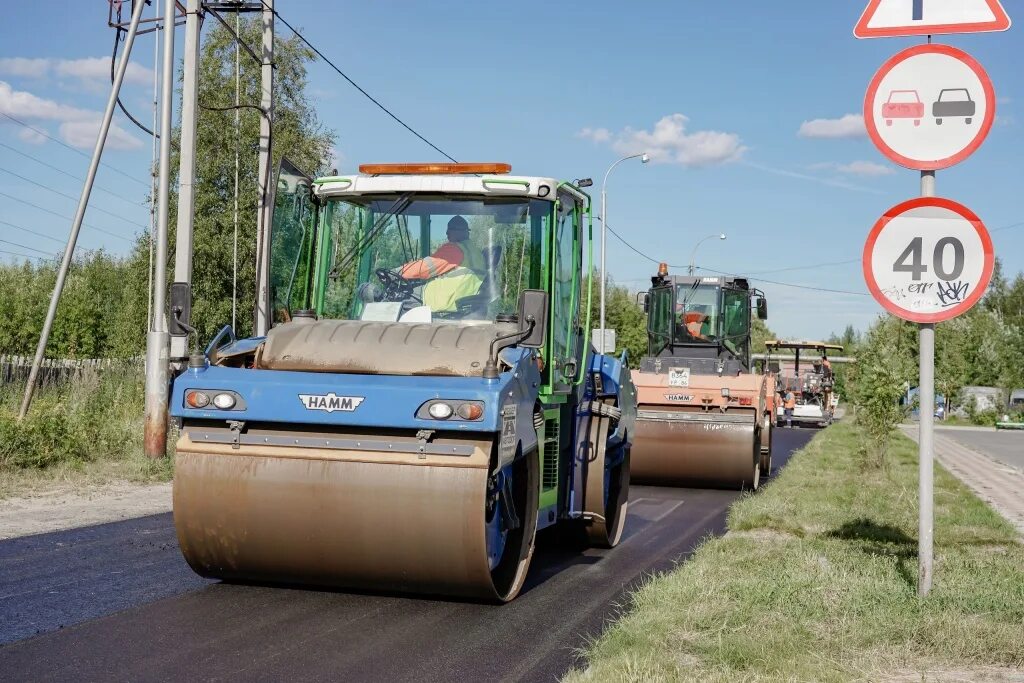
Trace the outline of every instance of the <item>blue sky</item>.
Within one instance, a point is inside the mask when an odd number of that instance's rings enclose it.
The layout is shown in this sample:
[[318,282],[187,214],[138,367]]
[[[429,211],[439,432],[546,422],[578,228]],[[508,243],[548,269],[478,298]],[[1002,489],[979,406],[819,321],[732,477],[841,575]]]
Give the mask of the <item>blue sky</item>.
[[[919,194],[918,173],[891,166],[863,134],[858,117],[867,83],[886,58],[920,39],[855,40],[850,33],[867,0],[789,1],[584,3],[376,2],[277,0],[278,11],[361,85],[446,152],[461,160],[509,161],[517,174],[593,177],[595,205],[603,172],[623,153],[646,148],[654,163],[624,162],[608,183],[609,225],[649,256],[685,267],[697,239],[724,231],[729,239],[704,242],[696,258],[700,266],[811,287],[806,289],[758,281],[769,297],[772,327],[783,336],[821,337],[850,323],[863,330],[881,310],[866,293],[859,262],[864,237],[885,208]],[[104,106],[112,37],[103,0],[59,0],[49,3],[12,3],[0,28],[0,110],[89,153],[99,111]],[[996,251],[1010,274],[1024,269],[1024,135],[1024,74],[1019,66],[1023,44],[1016,26],[1006,33],[936,38],[974,54],[992,77],[998,98],[998,120],[983,148],[961,165],[937,173],[938,193],[972,207],[992,230]],[[64,240],[81,183],[16,153],[27,154],[82,178],[88,159],[0,117],[0,239],[0,250],[34,254],[59,250],[59,242],[16,229],[11,224]],[[363,162],[436,160],[437,154],[391,120],[321,62],[310,66],[310,86],[321,120],[336,132],[340,170],[346,172]],[[146,227],[150,140],[119,114],[105,161],[128,175],[103,168],[86,223],[80,246],[123,252],[132,233]],[[123,99],[139,118],[150,121],[153,36],[139,38]],[[639,288],[657,267],[610,237],[609,268],[616,281]],[[1010,16],[1024,22],[1021,3],[1008,2]],[[37,182],[72,196],[65,199]]]

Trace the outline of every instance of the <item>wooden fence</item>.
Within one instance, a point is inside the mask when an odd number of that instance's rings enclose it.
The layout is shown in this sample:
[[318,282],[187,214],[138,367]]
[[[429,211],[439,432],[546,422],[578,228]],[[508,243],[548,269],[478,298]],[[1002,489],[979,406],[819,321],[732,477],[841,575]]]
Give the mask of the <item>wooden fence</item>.
[[[79,378],[88,373],[101,373],[113,370],[137,369],[141,372],[143,365],[142,357],[122,359],[44,359],[40,369],[38,381],[39,386],[51,386]],[[33,358],[26,356],[4,355],[0,354],[0,386],[11,384],[24,384],[27,380],[32,366]]]

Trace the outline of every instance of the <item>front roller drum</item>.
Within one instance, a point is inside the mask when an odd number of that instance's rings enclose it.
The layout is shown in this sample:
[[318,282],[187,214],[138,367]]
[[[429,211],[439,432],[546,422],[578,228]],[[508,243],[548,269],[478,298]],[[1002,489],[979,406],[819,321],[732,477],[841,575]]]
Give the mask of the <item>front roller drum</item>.
[[588,465],[584,500],[585,530],[589,542],[596,547],[611,548],[617,545],[621,538],[627,513],[630,476],[630,454],[627,448],[622,460],[616,464],[612,464],[607,448],[611,420],[606,417],[593,417],[588,433],[588,452],[592,455]]
[[461,441],[462,456],[250,445],[238,446],[194,442],[186,432],[178,443],[174,487],[174,518],[181,550],[190,565],[199,575],[229,580],[300,584],[449,595],[499,601],[511,600],[521,588],[531,558],[537,521],[537,457],[521,457],[495,474],[490,471],[492,441]]
[[716,415],[700,413],[656,412],[641,410],[638,414],[632,452],[631,475],[634,482],[659,485],[677,485],[719,488],[756,489],[760,481],[761,447],[760,431],[753,418],[743,421],[715,421]]

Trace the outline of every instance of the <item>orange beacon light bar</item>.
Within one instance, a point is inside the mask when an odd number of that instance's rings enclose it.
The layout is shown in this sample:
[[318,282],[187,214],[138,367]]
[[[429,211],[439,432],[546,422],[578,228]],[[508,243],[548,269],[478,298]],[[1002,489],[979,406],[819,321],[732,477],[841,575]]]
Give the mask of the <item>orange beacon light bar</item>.
[[511,172],[511,165],[506,163],[474,163],[402,163],[364,164],[359,166],[359,172],[368,175],[418,175],[441,174],[507,174]]

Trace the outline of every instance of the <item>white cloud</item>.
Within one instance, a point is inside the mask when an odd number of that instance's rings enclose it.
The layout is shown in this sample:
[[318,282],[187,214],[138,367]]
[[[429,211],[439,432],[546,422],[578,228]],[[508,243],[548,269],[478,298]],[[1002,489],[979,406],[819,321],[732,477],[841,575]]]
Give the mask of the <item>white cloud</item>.
[[605,128],[595,128],[585,127],[578,131],[576,136],[582,138],[589,139],[596,143],[603,143],[608,142],[611,138],[611,132]]
[[892,166],[869,161],[862,161],[858,160],[843,164],[834,162],[824,162],[811,165],[809,169],[816,170],[831,170],[848,175],[854,175],[864,177],[875,177],[891,175],[896,172]]
[[47,139],[42,133],[32,129],[24,128],[18,130],[18,138],[23,141],[28,143],[37,145],[46,143]]
[[891,175],[895,173],[895,169],[890,166],[868,161],[854,161],[847,164],[840,164],[836,166],[836,170],[844,174],[868,177],[876,177],[880,176]]
[[[90,148],[94,145],[102,115],[98,112],[59,103],[49,99],[41,98],[29,92],[16,90],[4,81],[0,81],[0,111],[20,119],[46,120],[60,122],[60,135],[70,145],[82,148]],[[112,124],[108,136],[107,144],[113,149],[134,149],[140,147],[142,143],[116,124]],[[37,133],[35,139],[24,137],[26,133],[18,133],[25,139],[35,142],[41,142]],[[27,131],[31,137],[33,131]]]
[[802,122],[798,133],[799,137],[814,138],[854,138],[866,135],[863,117],[858,114],[847,114],[837,119],[816,119]]
[[0,74],[4,74],[21,77],[30,78],[41,78],[46,75],[50,67],[51,60],[40,58],[28,58],[15,57],[11,58],[0,58]]
[[[744,161],[745,166],[776,175],[813,182],[832,187],[874,194],[882,194],[879,190],[854,184],[838,178],[825,178],[817,176],[751,162]],[[819,169],[834,167],[830,164],[826,165],[819,164],[811,168]]]
[[[56,76],[76,78],[82,81],[100,81],[105,85],[109,84],[110,78],[111,63],[109,57],[95,57],[70,60],[53,60],[53,69]],[[143,85],[151,85],[153,76],[152,70],[130,62],[125,73],[124,82],[128,84]]]
[[740,159],[747,148],[743,146],[737,134],[714,131],[701,131],[687,132],[688,117],[678,112],[661,118],[655,124],[652,130],[636,130],[628,126],[616,135],[604,128],[584,128],[577,135],[601,143],[609,143],[618,154],[648,153],[653,163],[677,164],[687,167],[700,167],[716,165]]
[[[110,81],[111,61],[109,57],[90,57],[75,59],[60,59],[12,57],[14,58],[0,58],[0,74],[38,80],[51,76],[64,79],[72,79],[77,85],[93,91],[109,86]],[[124,83],[134,85],[147,85],[152,83],[153,71],[136,63],[129,62],[125,75]]]
[[[97,119],[92,120],[67,122],[60,125],[60,136],[70,145],[85,149],[91,149],[95,144],[98,134],[101,121]],[[143,143],[119,126],[112,123],[105,143],[107,148],[117,150],[131,150],[141,148]]]

